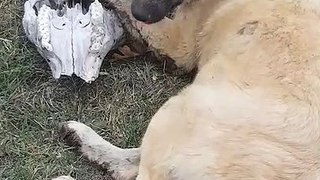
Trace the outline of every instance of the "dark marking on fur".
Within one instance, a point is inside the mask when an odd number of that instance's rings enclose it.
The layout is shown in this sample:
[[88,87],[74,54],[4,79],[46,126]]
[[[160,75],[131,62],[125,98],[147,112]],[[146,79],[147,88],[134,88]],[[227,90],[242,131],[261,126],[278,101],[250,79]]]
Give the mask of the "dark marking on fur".
[[253,35],[257,27],[259,22],[257,21],[252,21],[250,22],[249,22],[244,25],[243,26],[237,33],[237,34],[244,35]]
[[64,122],[66,123],[63,123],[59,124],[59,132],[60,138],[66,142],[69,146],[74,147],[75,147],[78,151],[81,146],[82,142],[80,138],[78,136],[75,131],[69,128],[68,127],[68,123]]

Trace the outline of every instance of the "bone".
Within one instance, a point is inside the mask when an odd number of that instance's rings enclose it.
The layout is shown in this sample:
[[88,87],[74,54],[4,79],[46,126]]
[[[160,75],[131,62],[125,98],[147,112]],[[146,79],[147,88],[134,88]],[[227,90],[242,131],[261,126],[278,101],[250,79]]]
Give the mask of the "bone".
[[108,10],[104,9],[98,0],[85,2],[75,2],[71,1],[67,3],[63,0],[27,0],[24,5],[23,27],[28,38],[36,47],[41,56],[46,59],[51,69],[54,78],[58,79],[63,75],[70,76],[74,74],[89,83],[97,79],[99,74],[100,69],[102,62],[109,51],[115,48],[118,43],[123,37],[124,32],[120,21],[112,10]]
[[51,179],[54,180],[75,180],[75,179],[69,176],[60,176],[56,178]]

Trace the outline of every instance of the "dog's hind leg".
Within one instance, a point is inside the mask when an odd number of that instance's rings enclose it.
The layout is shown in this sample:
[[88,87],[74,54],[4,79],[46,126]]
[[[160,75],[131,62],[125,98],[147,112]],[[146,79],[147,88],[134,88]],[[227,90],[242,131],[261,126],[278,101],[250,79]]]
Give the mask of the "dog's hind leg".
[[91,161],[93,161],[112,172],[112,176],[116,179],[127,180],[134,179],[137,175],[138,171],[138,167],[140,159],[140,152],[139,148],[126,149],[122,149],[117,147],[106,141],[94,131],[89,127],[81,123],[74,121],[70,121],[62,124],[60,129],[61,135],[68,143],[73,145],[78,146],[78,150],[86,157]]

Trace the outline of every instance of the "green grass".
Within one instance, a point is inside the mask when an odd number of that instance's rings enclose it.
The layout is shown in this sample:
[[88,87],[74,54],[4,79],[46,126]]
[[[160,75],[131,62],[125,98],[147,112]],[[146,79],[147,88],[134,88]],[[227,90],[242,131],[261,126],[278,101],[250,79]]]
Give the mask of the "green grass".
[[65,77],[59,80],[54,80],[47,65],[37,52],[32,44],[27,41],[23,33],[21,25],[22,11],[22,2],[18,0],[0,0],[0,7],[0,133],[0,179],[17,180],[36,180],[49,179],[56,176],[70,174],[79,180],[96,179],[109,179],[105,172],[99,169],[66,146],[58,137],[57,126],[59,122],[74,120],[80,121],[90,126],[106,139],[122,147],[138,146],[150,118],[169,97],[175,94],[191,80],[186,77],[176,77],[165,74],[147,59],[139,59],[114,63],[105,61],[101,70],[104,74],[91,84],[87,84],[77,78]]

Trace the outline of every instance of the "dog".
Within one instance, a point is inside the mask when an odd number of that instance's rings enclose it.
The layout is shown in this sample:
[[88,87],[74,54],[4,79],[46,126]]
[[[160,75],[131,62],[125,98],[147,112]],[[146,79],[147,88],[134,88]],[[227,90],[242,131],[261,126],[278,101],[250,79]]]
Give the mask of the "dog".
[[[126,14],[140,34],[154,49],[174,59],[177,65],[188,70],[198,67],[198,72],[193,82],[178,94],[167,101],[152,118],[139,148],[121,149],[104,140],[90,128],[83,124],[73,121],[63,123],[61,130],[63,135],[79,145],[79,150],[90,160],[109,167],[115,179],[128,180],[248,180],[252,179],[267,180],[293,179],[304,180],[320,180],[320,20],[320,1],[316,0],[116,0],[109,0],[118,10]],[[174,16],[169,18],[165,16],[173,12]]]

